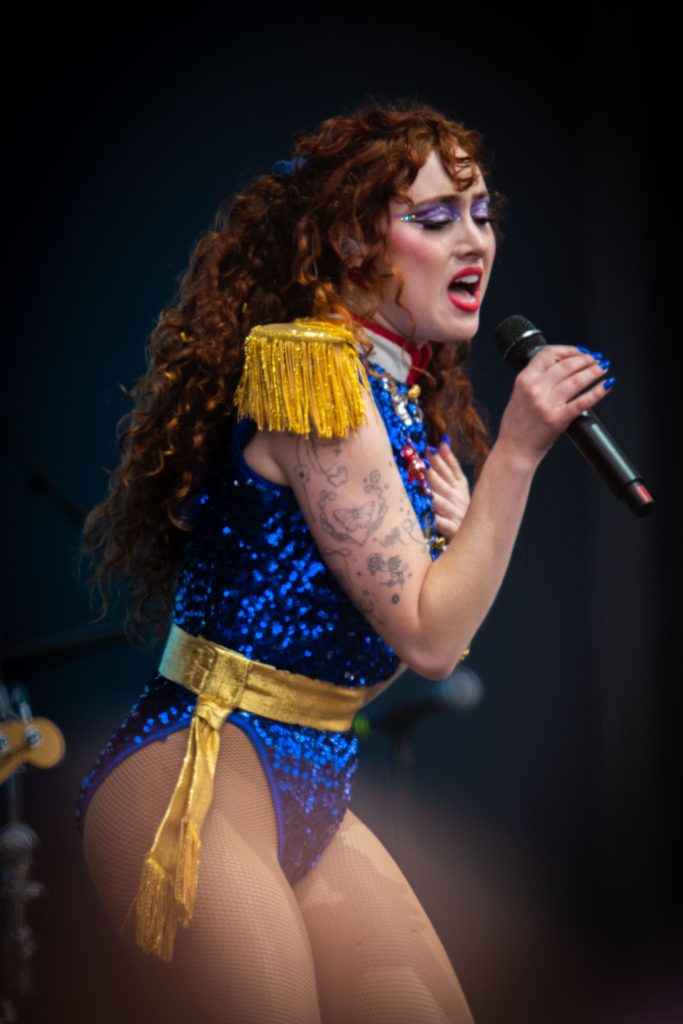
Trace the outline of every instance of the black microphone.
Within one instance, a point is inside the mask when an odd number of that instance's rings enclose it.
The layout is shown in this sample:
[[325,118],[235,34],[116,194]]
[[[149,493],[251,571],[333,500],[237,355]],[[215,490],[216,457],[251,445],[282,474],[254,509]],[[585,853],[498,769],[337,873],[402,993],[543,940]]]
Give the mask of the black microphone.
[[[567,428],[566,433],[574,444],[596,470],[615,495],[626,503],[637,516],[642,517],[648,514],[654,506],[654,500],[640,475],[613,440],[599,418],[590,410],[584,410]],[[515,314],[501,322],[495,332],[496,343],[507,363],[517,371],[523,369],[537,352],[548,344],[539,330],[524,317]]]

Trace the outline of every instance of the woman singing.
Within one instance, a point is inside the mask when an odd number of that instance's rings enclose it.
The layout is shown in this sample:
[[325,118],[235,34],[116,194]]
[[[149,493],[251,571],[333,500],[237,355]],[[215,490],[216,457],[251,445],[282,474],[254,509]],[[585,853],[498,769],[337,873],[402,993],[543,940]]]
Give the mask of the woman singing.
[[[121,463],[111,476],[109,495],[89,516],[84,535],[101,589],[125,579],[132,624],[171,627],[157,674],[84,779],[79,807],[87,864],[106,911],[120,934],[162,1021],[281,1024],[459,1024],[473,1019],[445,950],[403,874],[373,833],[348,808],[358,755],[352,717],[407,667],[434,681],[451,674],[489,610],[505,574],[536,467],[571,420],[605,396],[611,382],[592,355],[571,346],[548,346],[519,374],[491,450],[463,367],[492,269],[496,240],[479,136],[427,107],[372,107],[324,122],[316,132],[298,137],[292,161],[282,161],[226,204],[212,230],[199,241],[175,303],[163,312],[151,337],[148,371],[133,390],[134,405],[121,432]],[[458,458],[478,468],[471,501]]]

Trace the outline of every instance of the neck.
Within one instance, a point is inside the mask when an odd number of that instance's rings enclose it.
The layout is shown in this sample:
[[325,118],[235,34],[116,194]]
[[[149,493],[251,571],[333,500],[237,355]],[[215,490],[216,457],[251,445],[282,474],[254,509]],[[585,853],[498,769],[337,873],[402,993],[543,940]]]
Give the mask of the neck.
[[395,333],[388,328],[353,314],[355,320],[362,325],[379,359],[380,364],[398,380],[410,384],[415,383],[423,373],[431,359],[432,352],[429,343],[418,346]]

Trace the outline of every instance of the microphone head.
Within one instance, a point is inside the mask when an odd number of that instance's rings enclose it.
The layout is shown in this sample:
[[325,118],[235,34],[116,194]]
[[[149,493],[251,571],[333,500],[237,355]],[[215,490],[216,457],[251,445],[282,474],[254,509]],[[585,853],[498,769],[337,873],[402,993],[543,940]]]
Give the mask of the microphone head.
[[539,349],[547,344],[539,329],[524,317],[520,315],[513,315],[508,317],[499,324],[495,332],[495,341],[506,362],[517,370],[523,369],[535,353]]

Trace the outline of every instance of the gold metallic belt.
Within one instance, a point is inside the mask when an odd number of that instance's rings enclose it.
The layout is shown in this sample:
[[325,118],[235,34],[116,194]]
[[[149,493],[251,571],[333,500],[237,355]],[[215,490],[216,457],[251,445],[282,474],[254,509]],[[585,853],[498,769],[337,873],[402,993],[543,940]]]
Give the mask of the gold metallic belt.
[[219,732],[231,710],[239,708],[283,722],[332,731],[349,731],[356,713],[385,687],[381,684],[369,687],[348,688],[285,671],[250,659],[203,638],[190,635],[173,624],[158,670],[165,678],[182,685],[199,696],[191,721],[186,752],[178,782],[151,849],[146,855],[136,901],[136,940],[141,949],[170,962],[178,923],[188,926],[194,910],[201,843],[200,830],[211,802],[220,740]]

